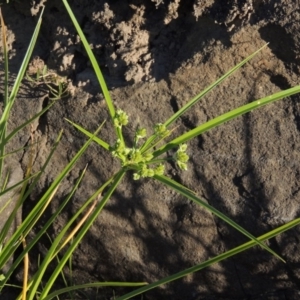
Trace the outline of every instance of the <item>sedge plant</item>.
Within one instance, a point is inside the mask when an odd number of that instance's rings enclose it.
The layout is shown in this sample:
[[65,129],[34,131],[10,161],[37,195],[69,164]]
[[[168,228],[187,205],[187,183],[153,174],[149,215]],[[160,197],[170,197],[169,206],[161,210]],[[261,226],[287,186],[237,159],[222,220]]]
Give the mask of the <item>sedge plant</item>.
[[[250,239],[249,242],[193,267],[140,288],[117,299],[127,299],[145,292],[149,290],[197,271],[252,247],[258,245],[279,259],[283,261],[281,257],[266,245],[265,241],[299,224],[300,219],[296,219],[257,238],[224,214],[201,199],[194,193],[186,187],[165,175],[165,162],[172,159],[182,171],[188,169],[188,142],[194,138],[230,120],[268,104],[300,92],[300,85],[257,100],[214,118],[203,124],[176,137],[172,137],[172,125],[177,120],[210,91],[241,67],[263,49],[266,45],[249,56],[197,95],[163,123],[153,124],[153,131],[149,134],[144,127],[136,129],[134,140],[130,142],[125,140],[122,130],[130,121],[125,111],[115,108],[111,98],[105,81],[95,57],[75,17],[67,0],[63,0],[64,4],[84,46],[97,77],[104,96],[115,133],[115,142],[111,145],[79,125],[69,120],[72,125],[103,148],[110,152],[112,156],[119,160],[121,164],[121,169],[98,190],[103,190],[104,185],[109,187],[93,212],[75,238],[69,251],[73,251],[71,247],[75,248],[105,205],[127,172],[132,172],[132,180],[141,180],[145,178],[152,178],[203,207],[224,221]],[[50,284],[45,287],[43,296],[47,299],[59,292],[64,292],[77,287],[70,287],[46,296],[54,282],[54,276]],[[171,157],[167,156],[167,151],[176,149],[175,154]],[[68,251],[62,259],[66,261],[70,255]]]
[[[111,145],[97,136],[102,125],[93,133],[70,121],[76,128],[86,135],[89,139],[65,167],[38,201],[30,213],[22,222],[11,237],[6,237],[7,229],[3,229],[0,236],[0,270],[5,266],[19,245],[23,245],[23,251],[14,261],[7,272],[0,275],[0,292],[7,284],[16,267],[23,261],[24,265],[24,280],[21,294],[18,299],[51,299],[61,294],[85,288],[108,286],[124,286],[141,287],[117,299],[128,299],[164,284],[205,268],[257,245],[268,251],[279,259],[284,260],[268,246],[263,242],[299,224],[300,219],[296,219],[259,237],[254,236],[221,212],[209,205],[189,189],[164,174],[166,161],[173,160],[182,171],[188,169],[188,142],[197,136],[223,123],[269,103],[300,92],[300,86],[289,89],[258,100],[233,110],[209,121],[177,137],[173,137],[172,125],[195,104],[211,90],[237,70],[258,53],[260,49],[248,57],[192,99],[176,113],[163,123],[153,125],[153,131],[149,136],[145,128],[137,128],[132,144],[125,140],[122,130],[130,121],[126,113],[120,109],[115,109],[103,76],[92,51],[67,1],[62,0],[83,43],[95,71],[104,96],[115,132],[115,142]],[[63,272],[63,268],[70,260],[72,254],[122,180],[126,172],[131,172],[133,180],[143,180],[143,178],[153,178],[213,213],[250,239],[250,241],[188,269],[149,284],[144,282],[136,283],[105,282],[89,283],[67,287],[63,289],[52,291],[57,279]],[[53,198],[60,184],[92,141],[96,142],[113,156],[121,162],[121,168],[90,196],[53,241],[44,258],[39,265],[39,269],[28,280],[28,253],[46,232],[74,194],[82,178],[84,171],[68,195],[61,203],[58,209],[43,226],[33,239],[26,243],[26,237],[43,213]],[[0,129],[0,176],[3,170],[3,159],[5,155],[5,144],[20,130],[30,123],[33,119],[28,120],[23,126],[15,129],[10,134],[6,134],[7,122],[10,112],[36,40],[41,22],[41,15],[15,84],[9,94],[8,85],[8,67],[7,50],[4,46],[5,68],[5,85],[4,110],[1,118]],[[61,137],[61,132],[40,173],[32,175],[30,171],[20,185],[26,184],[15,210],[19,209],[21,205],[30,194],[50,160]],[[56,266],[45,284],[41,284],[50,264],[57,260]],[[175,154],[171,157],[166,156],[167,150],[176,149]],[[64,254],[58,260],[58,255],[64,247]],[[3,188],[4,194],[9,188]],[[6,31],[2,31],[3,37]],[[32,180],[29,186],[28,181]]]

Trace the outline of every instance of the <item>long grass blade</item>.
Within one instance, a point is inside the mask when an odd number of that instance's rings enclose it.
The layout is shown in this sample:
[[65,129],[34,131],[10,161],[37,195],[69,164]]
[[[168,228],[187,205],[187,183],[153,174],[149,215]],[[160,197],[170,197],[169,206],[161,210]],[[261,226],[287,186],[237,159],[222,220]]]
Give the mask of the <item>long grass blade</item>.
[[206,88],[192,99],[164,123],[165,126],[168,126],[174,122],[183,114],[188,110],[194,105],[209,92],[223,81],[232,74],[240,68],[261,51],[268,45],[266,43],[265,45],[256,51],[241,62],[238,64],[217,80]]
[[115,109],[111,98],[105,81],[103,76],[96,59],[86,38],[73,12],[71,8],[66,0],[62,0],[71,19],[78,33],[86,51],[93,67],[100,85],[106,101],[109,111],[111,118],[113,119],[115,115]]
[[197,204],[205,208],[218,217],[237,230],[250,239],[253,240],[264,249],[266,250],[279,259],[284,262],[286,262],[280,256],[267,246],[258,240],[250,233],[231,219],[212,206],[205,202],[199,198],[194,194],[190,192],[183,186],[177,182],[167,177],[162,175],[162,176],[155,175],[154,178],[169,187],[176,191],[182,195],[193,201]]
[[43,300],[49,300],[59,296],[60,295],[71,291],[75,291],[81,289],[91,288],[110,287],[135,287],[147,285],[147,283],[145,282],[98,282],[94,283],[90,283],[79,285],[72,286],[61,289],[54,292],[45,297]]
[[[27,252],[24,256],[24,264],[23,281],[22,298],[22,300],[26,300],[26,293],[28,281],[29,265],[29,256]],[[26,248],[26,241],[24,237],[22,240],[23,248]]]
[[[9,187],[5,188],[6,189],[0,192],[0,197],[5,194],[14,189],[18,186],[24,183],[25,182],[30,180],[39,174],[41,172],[38,172],[33,174],[29,177],[24,179],[13,185]],[[0,208],[0,212],[1,214],[1,210]]]
[[[41,24],[42,20],[42,16],[44,9],[43,8],[36,25],[34,32],[22,63],[9,96],[6,95],[7,99],[5,100],[6,104],[3,112],[0,119],[0,157],[5,157],[5,140],[7,121],[9,117],[10,112],[13,105],[19,89],[21,81],[24,76],[30,58],[37,39]],[[2,174],[3,163],[3,159],[0,159],[0,178]],[[6,85],[5,89],[7,89],[6,93],[8,93],[8,70],[6,76],[5,74],[6,80]],[[7,48],[6,51],[7,52]]]
[[[267,46],[267,44],[262,47],[249,56],[217,80],[210,85],[197,95],[193,98],[185,105],[169,118],[164,124],[167,128],[169,126],[176,121],[176,120],[193,106],[214,88],[240,68]],[[147,151],[152,143],[155,139],[155,135],[151,135],[145,143],[142,148],[142,152]]]
[[4,141],[4,143],[8,143],[17,133],[31,123],[36,119],[38,118],[51,108],[55,103],[55,101],[52,101],[52,102],[39,112],[31,118],[26,121],[22,124],[11,131],[11,133],[7,135]]
[[[4,109],[6,108],[9,100],[8,99],[8,84],[9,86],[8,77],[9,72],[8,67],[8,53],[6,37],[6,29],[1,10],[0,11],[0,17],[2,40],[3,51],[4,61]],[[0,181],[2,178],[3,162],[3,158],[1,158],[5,156],[5,145],[4,141],[6,133],[6,122],[4,122],[2,127],[0,127],[0,177]]]
[[[83,133],[90,138],[94,135],[90,133],[90,132],[86,130],[82,127],[71,121],[67,119],[64,120],[68,121],[71,124],[77,129]],[[108,150],[110,150],[110,145],[101,139],[95,136],[93,138],[94,141],[105,149]]]
[[295,87],[291,88],[260,99],[240,107],[217,117],[199,126],[176,138],[172,140],[163,146],[153,153],[154,157],[156,157],[177,146],[183,143],[185,143],[197,136],[228,121],[244,114],[251,111],[261,107],[272,102],[288,97],[298,93],[300,93],[300,85]]
[[10,106],[13,103],[16,97],[23,78],[31,56],[38,36],[42,21],[42,17],[44,9],[44,7],[43,7],[40,15],[38,20],[32,37],[24,58],[16,78],[9,97]]
[[4,20],[2,14],[1,7],[0,10],[0,20],[2,39],[3,52],[4,60],[4,107],[7,105],[8,101],[8,93],[9,93],[8,89],[9,83],[8,78],[9,74],[8,63],[8,52],[6,34],[6,28]]
[[[255,246],[256,242],[252,240],[239,246],[232,249],[224,253],[214,257],[204,262],[182,271],[172,275],[164,278],[139,289],[133,291],[122,296],[117,298],[116,300],[125,300],[141,294],[165,284],[184,277],[190,274],[194,273],[212,265],[245,251]],[[300,224],[300,217],[263,235],[256,239],[262,243]]]
[[[0,157],[0,159],[6,158],[7,157],[18,152],[27,150],[31,145],[30,146],[26,145],[28,146],[24,146],[14,150],[10,152],[4,153],[6,154],[2,157]],[[33,143],[33,145],[36,144],[38,144],[38,142],[34,142],[36,143]]]

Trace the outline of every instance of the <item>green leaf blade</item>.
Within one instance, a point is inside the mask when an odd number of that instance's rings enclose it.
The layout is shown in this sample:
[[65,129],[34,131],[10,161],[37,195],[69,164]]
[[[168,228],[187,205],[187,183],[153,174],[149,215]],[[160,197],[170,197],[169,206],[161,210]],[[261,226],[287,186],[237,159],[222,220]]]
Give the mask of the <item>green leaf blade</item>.
[[110,145],[101,139],[95,136],[91,133],[79,125],[67,119],[65,120],[67,121],[71,124],[77,129],[86,135],[87,137],[92,138],[93,138],[93,142],[94,141],[105,149],[108,150],[110,150]]
[[186,104],[164,123],[165,127],[170,125],[174,122],[183,114],[188,110],[194,105],[209,92],[214,88],[217,86],[228,77],[231,75],[245,64],[251,59],[255,56],[267,46],[267,44],[265,44],[265,45],[253,53],[226,73],[221,77],[202,91],[202,92],[197,95]]
[[[141,294],[165,284],[184,277],[190,274],[194,273],[219,262],[236,255],[253,247],[258,244],[253,240],[232,249],[226,252],[216,256],[204,262],[182,271],[157,281],[146,286],[133,291],[122,296],[117,298],[116,300],[125,300]],[[263,235],[256,238],[261,242],[266,241],[300,224],[300,217]]]
[[71,8],[66,0],[62,0],[69,15],[78,33],[86,51],[93,67],[100,85],[106,101],[106,103],[108,107],[111,118],[113,119],[115,115],[115,109],[110,95],[105,81],[95,56],[92,51],[90,46],[77,20]]
[[70,292],[71,291],[75,291],[81,289],[92,288],[111,287],[135,287],[147,285],[147,283],[145,282],[97,282],[95,283],[90,283],[79,285],[72,286],[61,289],[54,292],[53,292],[44,298],[43,300],[50,300],[64,293]]
[[179,183],[165,176],[161,175],[161,176],[156,175],[153,177],[165,185],[171,188],[182,195],[193,201],[197,204],[208,210],[215,215],[221,219],[241,233],[250,239],[253,240],[264,249],[266,250],[279,259],[284,262],[285,262],[280,256],[267,246],[258,240],[250,233],[231,219],[222,213],[212,206],[205,202],[199,198],[194,194],[190,192],[187,188],[183,186]]
[[295,87],[294,87],[284,91],[281,91],[272,95],[257,100],[228,112],[217,117],[189,131],[174,139],[157,150],[152,154],[156,157],[175,147],[179,146],[180,144],[185,143],[201,134],[214,128],[228,121],[236,118],[248,112],[250,112],[263,106],[281,99],[291,96],[295,94],[300,93],[300,85]]

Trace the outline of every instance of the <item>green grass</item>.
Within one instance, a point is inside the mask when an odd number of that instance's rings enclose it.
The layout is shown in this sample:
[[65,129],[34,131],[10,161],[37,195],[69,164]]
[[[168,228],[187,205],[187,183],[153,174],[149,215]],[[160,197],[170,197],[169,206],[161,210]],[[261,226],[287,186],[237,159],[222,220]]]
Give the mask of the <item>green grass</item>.
[[[191,190],[165,175],[165,163],[171,159],[183,171],[189,167],[188,142],[198,136],[228,121],[273,102],[300,92],[300,85],[257,100],[221,115],[166,142],[166,138],[174,134],[172,126],[182,115],[188,113],[190,109],[208,93],[265,48],[266,45],[249,56],[197,95],[162,124],[153,124],[153,131],[149,133],[142,127],[137,129],[133,141],[127,141],[123,135],[122,130],[130,121],[125,111],[115,109],[105,81],[95,57],[67,1],[62,0],[69,15],[80,37],[98,79],[114,129],[114,138],[115,142],[111,145],[99,137],[103,123],[94,132],[90,132],[70,120],[66,120],[87,136],[87,140],[81,148],[59,173],[35,205],[19,227],[15,231],[12,236],[8,236],[8,231],[17,213],[36,185],[52,159],[62,135],[61,131],[39,173],[32,174],[32,162],[29,162],[27,174],[25,178],[13,187],[9,187],[5,184],[8,178],[4,171],[5,161],[9,155],[6,151],[6,145],[20,131],[25,129],[29,124],[52,106],[65,93],[64,86],[58,83],[58,92],[48,106],[7,135],[7,126],[11,110],[14,104],[38,35],[42,20],[43,11],[39,18],[34,32],[18,74],[11,89],[9,87],[9,71],[5,29],[4,22],[1,15],[1,22],[4,59],[5,63],[4,88],[4,108],[0,121],[0,182],[4,182],[0,195],[7,193],[15,187],[20,186],[21,190],[13,212],[0,233],[0,270],[7,265],[19,246],[23,246],[21,254],[16,257],[5,274],[0,274],[0,293],[8,286],[11,277],[18,266],[24,262],[24,277],[22,291],[18,299],[51,299],[68,292],[71,296],[73,291],[92,287],[99,288],[104,286],[119,287],[129,286],[138,288],[116,299],[128,299],[203,269],[255,246],[259,246],[281,261],[285,261],[279,255],[266,245],[266,241],[300,224],[300,219],[296,219],[270,231],[259,237],[253,235],[223,213],[201,199]],[[224,221],[247,237],[249,241],[237,247],[187,269],[152,283],[140,282],[102,282],[73,285],[57,290],[56,285],[59,275],[63,277],[68,286],[64,273],[64,268],[71,260],[74,251],[105,206],[128,172],[133,173],[132,180],[142,180],[146,178],[152,178],[202,207]],[[107,151],[121,163],[121,169],[99,187],[84,203],[72,217],[58,235],[51,241],[51,245],[35,273],[28,278],[29,267],[27,258],[29,253],[37,243],[47,235],[47,231],[72,198],[85,173],[85,169],[68,195],[61,200],[59,208],[43,225],[32,240],[27,244],[26,237],[35,225],[39,221],[45,210],[50,204],[62,182],[92,142],[94,142]],[[49,78],[43,69],[35,80]],[[177,152],[172,156],[168,156],[167,151],[174,148]],[[51,84],[49,93],[53,92]],[[1,208],[0,214],[5,208]]]

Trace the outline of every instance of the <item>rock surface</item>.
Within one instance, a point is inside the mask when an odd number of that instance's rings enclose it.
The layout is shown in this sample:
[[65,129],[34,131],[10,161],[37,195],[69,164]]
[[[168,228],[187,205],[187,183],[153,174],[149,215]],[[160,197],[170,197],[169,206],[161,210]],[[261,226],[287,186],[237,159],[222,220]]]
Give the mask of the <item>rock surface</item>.
[[[163,122],[193,97],[243,59],[266,43],[267,47],[245,66],[213,90],[178,121],[173,135],[182,133],[234,108],[279,91],[299,84],[300,48],[300,9],[298,1],[249,0],[237,1],[176,1],[84,1],[69,1],[91,45],[106,79],[115,105],[129,114],[130,124],[126,130],[126,135],[130,141],[138,123],[150,131],[154,124]],[[239,117],[190,141],[188,151],[191,159],[186,173],[169,165],[168,175],[190,188],[201,198],[230,217],[253,234],[258,236],[299,216],[300,192],[299,180],[300,172],[300,113],[299,96],[297,95]],[[151,179],[133,182],[129,174],[103,210],[73,256],[73,282],[77,284],[98,281],[154,281],[194,265],[243,243],[247,239],[208,212]],[[63,137],[53,160],[30,200],[22,209],[25,216],[36,200],[86,140],[85,136],[73,128],[64,118],[69,119],[93,132],[102,121],[107,120],[100,136],[111,145],[115,142],[103,96],[86,54],[61,1],[53,0],[34,3],[16,1],[2,7],[8,29],[10,49],[10,68],[12,77],[16,74],[33,30],[40,4],[46,5],[43,23],[32,62],[39,62],[60,75],[68,78],[72,95],[57,102],[34,126],[36,136],[41,140],[34,167],[39,171],[60,130],[64,129]],[[145,294],[144,299],[298,299],[300,291],[300,262],[299,227],[270,240],[269,245],[286,260],[286,265],[259,248],[255,248],[207,269]],[[89,166],[86,175],[67,210],[54,225],[50,234],[54,238],[68,219],[89,196],[119,168],[118,162],[93,143],[61,187],[50,209],[54,211],[88,162]],[[11,127],[44,107],[48,100],[44,91],[30,89],[25,82],[13,111],[10,122]],[[113,296],[113,289],[102,291],[88,291],[89,299],[108,299]],[[28,132],[23,132],[15,138],[13,147],[23,147],[28,140]],[[25,171],[26,155],[18,160]],[[48,247],[47,242],[41,242],[41,248]],[[36,257],[31,259],[33,265],[37,264]],[[115,295],[121,295],[120,290],[115,290]]]

